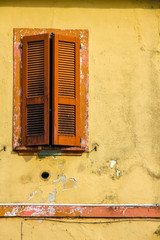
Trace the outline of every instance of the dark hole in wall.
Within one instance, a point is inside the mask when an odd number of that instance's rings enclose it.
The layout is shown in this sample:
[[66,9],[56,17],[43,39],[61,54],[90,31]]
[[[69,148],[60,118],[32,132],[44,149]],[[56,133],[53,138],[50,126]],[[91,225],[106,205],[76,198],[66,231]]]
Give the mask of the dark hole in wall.
[[41,175],[42,179],[47,180],[49,177],[49,172],[45,171],[44,172],[43,171]]

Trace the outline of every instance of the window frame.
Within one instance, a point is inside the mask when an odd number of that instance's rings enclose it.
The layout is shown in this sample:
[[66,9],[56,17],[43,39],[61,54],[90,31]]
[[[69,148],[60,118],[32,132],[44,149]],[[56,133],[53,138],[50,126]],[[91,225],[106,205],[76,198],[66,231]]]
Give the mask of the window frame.
[[[13,104],[13,150],[18,152],[20,156],[21,155],[38,155],[42,156],[53,155],[80,155],[84,152],[88,152],[88,30],[84,30],[78,29],[74,30],[46,29],[26,29],[15,28],[14,31],[14,76],[13,97],[14,95]],[[80,108],[81,136],[81,146],[79,147],[50,146],[46,146],[26,147],[21,145],[22,123],[21,115],[22,107],[22,46],[22,40],[23,36],[28,36],[33,35],[44,34],[47,33],[52,33],[65,35],[69,36],[80,37],[80,96],[81,94]]]

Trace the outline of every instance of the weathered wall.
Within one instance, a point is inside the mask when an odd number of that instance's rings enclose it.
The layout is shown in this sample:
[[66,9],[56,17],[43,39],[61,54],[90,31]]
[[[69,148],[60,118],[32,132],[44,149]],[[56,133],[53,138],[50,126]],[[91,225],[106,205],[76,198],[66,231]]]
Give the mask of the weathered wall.
[[[159,240],[160,232],[159,223],[155,222],[132,222],[132,221],[107,224],[108,223],[102,224],[66,223],[67,222],[61,223],[48,221],[36,220],[32,220],[24,221],[16,219],[14,220],[8,219],[4,219],[6,220],[0,221],[0,226],[1,230],[0,239],[3,240],[28,240],[35,239],[33,240],[39,239],[41,240],[50,239],[61,240],[61,239],[72,240],[72,239],[81,240],[88,239],[86,240],[99,239],[97,240],[104,239],[108,239],[112,240],[123,239],[136,240],[134,239],[149,240]],[[80,221],[78,218],[74,221]],[[6,231],[7,228],[10,231]],[[100,219],[99,219],[101,221],[105,221]]]
[[[136,0],[110,1],[48,1],[7,1],[0,1],[0,21],[1,25],[0,54],[0,108],[1,112],[0,125],[0,149],[6,146],[6,151],[0,151],[0,203],[21,203],[90,203],[107,204],[130,203],[134,204],[143,203],[155,204],[160,202],[160,130],[160,18],[159,1],[140,1]],[[13,101],[13,28],[49,28],[72,29],[89,29],[89,146],[91,151],[94,143],[99,143],[98,152],[93,151],[89,154],[84,154],[80,157],[23,157],[12,151]],[[79,239],[109,239],[114,240],[118,238],[125,239],[159,239],[160,233],[160,223],[151,221],[130,221],[115,223],[92,224],[80,223],[61,223],[36,220],[8,219],[0,219],[0,239],[8,240],[49,239]],[[40,176],[45,169],[51,173],[48,181],[43,181]],[[85,220],[75,219],[71,221],[97,221],[92,219]]]
[[[93,1],[92,3],[87,1],[54,2],[50,1],[43,1],[39,3],[35,1],[18,2],[14,1],[1,1],[0,14],[1,30],[0,50],[0,107],[1,111],[0,126],[0,147],[6,146],[6,152],[0,152],[0,202],[51,203],[145,203],[154,204],[160,202],[160,158],[160,63],[160,14],[158,1],[133,1],[129,0],[120,2]],[[23,157],[12,151],[13,78],[13,28],[34,28],[89,29],[89,144],[90,150],[95,142],[99,144],[98,151],[84,154],[80,157],[46,157],[42,158],[33,156]],[[48,181],[44,181],[39,177],[43,170],[47,170],[51,173]]]

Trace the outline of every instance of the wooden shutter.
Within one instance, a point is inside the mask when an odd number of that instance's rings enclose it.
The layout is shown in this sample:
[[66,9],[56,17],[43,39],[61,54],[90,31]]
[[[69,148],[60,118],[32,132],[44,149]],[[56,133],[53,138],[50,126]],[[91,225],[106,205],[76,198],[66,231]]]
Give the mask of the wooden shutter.
[[52,144],[57,145],[80,146],[80,42],[79,38],[66,36],[55,34],[53,37],[53,45],[52,50],[53,62],[53,66],[52,68],[54,73],[52,79],[53,79],[52,88],[53,97],[52,98],[52,117],[53,121],[52,136]]
[[42,35],[27,36],[23,37],[23,50],[22,67],[23,71],[22,78],[22,145],[25,146],[40,145],[49,144],[49,71],[50,67],[49,63],[50,59],[49,40],[49,34],[40,34]]

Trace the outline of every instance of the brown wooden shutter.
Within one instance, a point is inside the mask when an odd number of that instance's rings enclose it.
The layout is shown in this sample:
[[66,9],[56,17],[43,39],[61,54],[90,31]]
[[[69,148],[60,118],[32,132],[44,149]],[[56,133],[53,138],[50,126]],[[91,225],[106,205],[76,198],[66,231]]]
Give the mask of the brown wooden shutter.
[[23,71],[22,78],[22,146],[42,145],[49,144],[49,77],[50,61],[49,38],[49,34],[40,34],[42,35],[27,36],[23,37],[23,50],[22,55],[23,53],[22,66]]
[[53,37],[53,47],[52,51],[53,55],[53,72],[52,97],[52,107],[53,111],[52,117],[54,125],[52,129],[52,144],[57,145],[80,146],[80,42],[79,38],[66,36],[55,34]]

